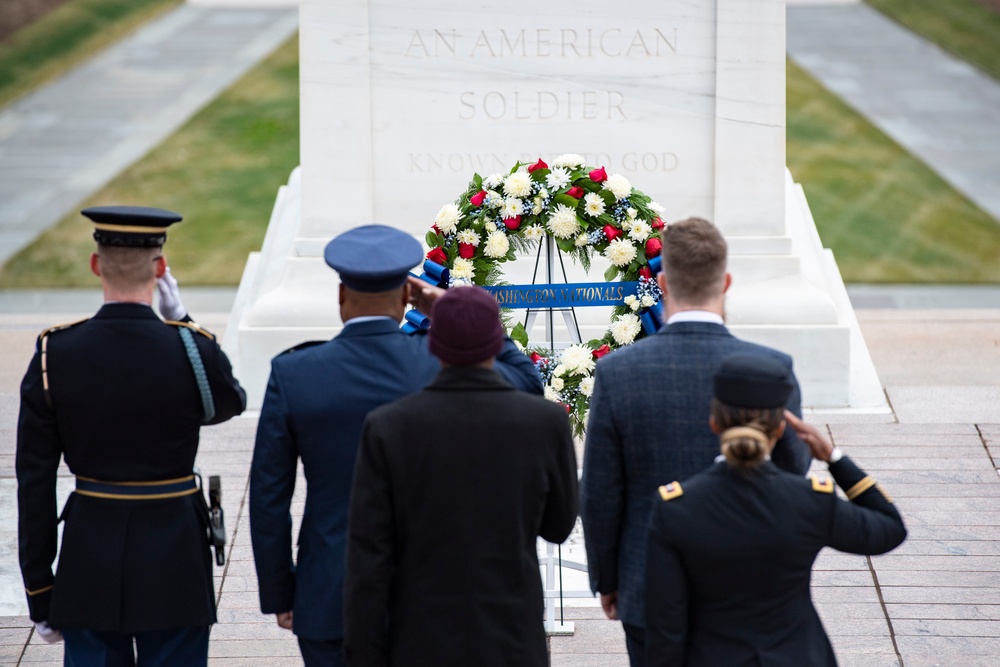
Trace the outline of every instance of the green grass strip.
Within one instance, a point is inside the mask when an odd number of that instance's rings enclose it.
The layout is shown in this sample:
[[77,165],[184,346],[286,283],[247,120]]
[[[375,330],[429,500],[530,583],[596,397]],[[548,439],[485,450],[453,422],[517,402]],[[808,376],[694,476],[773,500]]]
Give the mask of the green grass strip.
[[802,184],[824,246],[832,249],[845,281],[883,283],[991,283],[1000,281],[1000,224],[943,181],[936,173],[908,153],[789,61],[787,71],[787,162],[796,181]]
[[866,0],[867,3],[904,26],[960,57],[977,66],[995,78],[1000,79],[1000,11],[988,9],[980,0]]
[[[123,204],[161,207],[180,212],[186,220],[170,228],[165,252],[182,287],[186,285],[232,285],[238,283],[249,252],[260,249],[277,192],[299,161],[298,37],[294,37],[156,148],[80,206]],[[95,286],[99,282],[90,273],[87,260],[94,248],[92,225],[75,211],[50,229],[0,269],[0,288],[22,288]]]
[[8,40],[0,45],[0,106],[52,79],[121,38],[125,34],[159,14],[180,4],[183,0],[71,0],[16,33]]

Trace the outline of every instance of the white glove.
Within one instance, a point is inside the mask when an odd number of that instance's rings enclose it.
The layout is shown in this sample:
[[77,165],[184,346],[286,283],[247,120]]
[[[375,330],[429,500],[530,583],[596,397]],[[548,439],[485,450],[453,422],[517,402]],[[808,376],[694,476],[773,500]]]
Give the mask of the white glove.
[[167,267],[165,274],[157,280],[156,287],[159,298],[159,311],[166,320],[179,321],[186,317],[187,312],[181,300],[177,281],[172,275],[169,267]]
[[63,641],[63,636],[61,632],[50,627],[47,622],[43,621],[34,623],[36,633],[48,644],[53,644]]

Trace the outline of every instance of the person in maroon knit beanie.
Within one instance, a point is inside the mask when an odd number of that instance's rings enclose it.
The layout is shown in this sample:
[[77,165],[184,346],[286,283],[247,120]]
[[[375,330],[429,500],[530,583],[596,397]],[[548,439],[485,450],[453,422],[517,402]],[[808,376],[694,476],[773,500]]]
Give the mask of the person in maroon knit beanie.
[[556,403],[515,390],[493,368],[493,359],[505,341],[498,305],[488,292],[478,287],[455,287],[439,298],[433,307],[428,349],[441,360],[442,370],[428,388],[370,412],[365,423],[354,478],[349,519],[345,597],[345,651],[349,665],[369,667],[418,665],[497,667],[512,665],[542,667],[548,664],[543,619],[543,595],[536,550],[537,537],[560,543],[569,536],[577,515],[577,465],[566,411]]

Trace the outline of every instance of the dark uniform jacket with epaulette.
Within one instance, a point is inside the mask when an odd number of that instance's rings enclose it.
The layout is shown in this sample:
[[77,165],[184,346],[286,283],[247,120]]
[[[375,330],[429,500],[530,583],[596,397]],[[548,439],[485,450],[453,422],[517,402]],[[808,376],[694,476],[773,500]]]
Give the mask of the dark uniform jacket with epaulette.
[[[440,362],[428,351],[426,335],[405,335],[390,317],[348,324],[334,339],[289,351],[274,358],[259,420],[250,480],[251,535],[263,613],[280,613],[294,609],[294,631],[300,637],[317,640],[337,640],[343,638],[343,587],[349,498],[362,425],[369,411],[425,387],[440,371]],[[543,387],[531,361],[508,340],[497,358],[497,371],[516,388],[540,394]],[[293,562],[291,504],[299,458],[307,481],[307,494],[298,541],[297,559]],[[442,436],[451,426],[441,423]]]
[[650,667],[715,667],[726,665],[829,667],[836,665],[835,655],[810,598],[810,570],[819,551],[827,546],[854,554],[879,554],[893,549],[905,539],[906,530],[898,511],[876,482],[845,457],[828,468],[851,502],[837,498],[830,480],[807,479],[781,471],[768,461],[758,470],[743,475],[722,462],[684,482],[663,486],[652,517],[647,564],[646,666]]
[[[53,628],[132,633],[214,623],[216,616],[205,512],[196,495],[157,499],[127,500],[72,494],[63,510],[64,530],[57,572],[51,573],[57,545],[56,475],[61,456],[75,476],[110,482],[146,482],[176,479],[191,476],[205,412],[201,393],[178,329],[187,325],[163,323],[149,306],[136,303],[108,303],[90,320],[44,333],[22,383],[16,462],[18,483],[20,560],[32,621],[47,620]],[[202,359],[214,400],[215,415],[208,423],[223,422],[245,409],[245,393],[233,376],[228,359],[211,336],[195,328],[193,338]]]

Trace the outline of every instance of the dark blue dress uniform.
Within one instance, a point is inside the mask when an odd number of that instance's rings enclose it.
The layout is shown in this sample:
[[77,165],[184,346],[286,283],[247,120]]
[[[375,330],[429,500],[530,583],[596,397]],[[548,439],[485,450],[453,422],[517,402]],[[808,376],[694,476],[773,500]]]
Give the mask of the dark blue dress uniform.
[[[845,456],[829,464],[829,471],[850,501],[837,498],[831,481],[800,477],[783,471],[768,460],[742,472],[723,461],[681,483],[675,482],[660,488],[651,523],[647,562],[646,665],[650,667],[705,667],[753,665],[759,667],[830,667],[836,665],[835,655],[810,598],[811,566],[823,546],[857,554],[879,554],[893,549],[905,539],[906,530],[898,511],[879,485]],[[726,391],[758,398],[770,390],[746,378],[733,377]],[[744,402],[723,401],[734,406],[757,407]],[[716,375],[716,397],[720,394]]]
[[[340,334],[330,341],[300,346],[274,358],[259,420],[251,472],[250,499],[251,531],[262,613],[294,612],[294,631],[301,641],[338,642],[343,639],[344,569],[350,489],[363,422],[370,410],[425,387],[440,371],[439,361],[429,353],[425,335],[401,333],[398,322],[384,316],[348,322]],[[402,285],[409,269],[421,261],[422,249],[412,237],[392,228],[373,225],[350,230],[329,243],[326,258],[346,286],[361,291],[386,291]],[[508,340],[498,359],[497,369],[510,384],[533,393],[541,393],[541,383],[531,361]],[[299,458],[302,462],[307,484],[306,504],[299,534],[297,558],[293,559],[290,508]]]
[[[202,394],[179,330],[186,329],[197,347],[214,401],[214,415],[207,423],[220,423],[244,411],[245,394],[232,374],[230,363],[212,336],[189,323],[164,323],[147,304],[107,302],[92,319],[43,331],[22,384],[16,462],[18,483],[20,560],[32,621],[47,621],[52,628],[133,634],[211,624],[216,621],[212,566],[204,510],[194,488],[192,470],[205,415]],[[79,480],[60,516],[56,506],[56,475],[61,457]],[[132,217],[106,223],[102,244],[117,234],[115,227],[135,229],[160,223],[142,209],[132,209]],[[52,574],[57,547],[57,523],[65,522],[58,569]],[[125,231],[143,239],[160,232]]]

